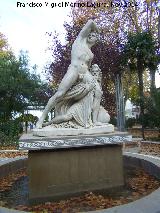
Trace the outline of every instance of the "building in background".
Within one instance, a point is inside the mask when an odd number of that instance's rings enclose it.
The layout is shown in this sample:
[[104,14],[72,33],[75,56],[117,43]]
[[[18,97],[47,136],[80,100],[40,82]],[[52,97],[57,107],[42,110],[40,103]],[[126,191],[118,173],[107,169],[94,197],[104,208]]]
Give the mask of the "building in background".
[[126,119],[131,118],[133,118],[138,119],[140,114],[140,107],[138,106],[133,105],[130,99],[129,98],[126,102],[125,109],[125,115]]

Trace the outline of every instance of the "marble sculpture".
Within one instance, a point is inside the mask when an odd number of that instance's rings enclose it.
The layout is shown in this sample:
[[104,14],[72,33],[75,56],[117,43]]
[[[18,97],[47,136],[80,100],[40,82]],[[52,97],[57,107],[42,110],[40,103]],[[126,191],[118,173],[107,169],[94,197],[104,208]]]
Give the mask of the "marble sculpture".
[[[56,135],[57,129],[65,130],[64,135],[71,135],[71,133],[67,134],[67,130],[76,129],[78,132],[73,134],[83,134],[82,129],[89,130],[94,129],[94,131],[90,131],[96,133],[97,128],[98,129],[97,133],[102,133],[100,129],[105,133],[106,132],[113,132],[114,128],[112,124],[108,124],[110,117],[107,111],[100,105],[103,92],[102,93],[101,81],[102,75],[101,70],[97,64],[91,64],[94,56],[90,48],[96,43],[97,39],[98,29],[95,22],[93,20],[89,20],[82,29],[74,42],[72,46],[71,55],[71,63],[68,68],[67,72],[63,78],[56,93],[50,98],[36,126],[35,135],[39,135],[42,129],[47,132],[47,128],[52,129],[53,135]],[[54,111],[54,117],[51,121],[44,123],[45,118],[52,108]],[[46,132],[45,136],[48,134]],[[77,130],[81,130],[80,132]]]

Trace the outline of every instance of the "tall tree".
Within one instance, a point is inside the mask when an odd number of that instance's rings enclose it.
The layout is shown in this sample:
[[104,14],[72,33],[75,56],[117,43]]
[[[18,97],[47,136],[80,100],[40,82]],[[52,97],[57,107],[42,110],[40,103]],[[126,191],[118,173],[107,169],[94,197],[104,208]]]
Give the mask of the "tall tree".
[[128,36],[128,40],[125,46],[124,47],[124,54],[125,64],[126,62],[127,66],[130,66],[130,70],[137,72],[139,83],[139,88],[140,106],[141,110],[142,128],[142,135],[144,139],[144,121],[143,123],[144,117],[144,90],[143,92],[144,86],[143,88],[144,83],[143,78],[143,74],[146,68],[148,68],[152,62],[154,57],[155,57],[155,50],[154,43],[153,39],[152,34],[144,31],[145,32],[139,33],[131,34]]
[[[101,33],[100,36],[100,40],[97,46],[92,49],[95,55],[95,59],[92,63],[99,63],[102,70],[103,75],[104,105],[109,111],[115,111],[115,99],[113,98],[114,92],[114,76],[117,72],[121,72],[124,67],[120,68],[121,52],[124,45],[127,40],[127,34],[130,32],[141,32],[145,30],[150,30],[155,39],[159,38],[158,37],[158,29],[157,25],[158,21],[157,7],[158,1],[156,0],[142,0],[138,2],[138,7],[135,0],[132,2],[134,7],[130,7],[128,2],[128,7],[116,7],[115,3],[120,1],[114,1],[106,0],[108,1],[96,0],[94,1],[90,0],[87,3],[96,7],[78,7],[72,8],[71,18],[72,18],[71,23],[65,23],[66,35],[66,44],[62,46],[62,44],[58,38],[58,36],[52,33],[49,35],[53,38],[53,42],[50,47],[51,48],[54,59],[49,69],[49,72],[53,77],[51,81],[55,83],[60,82],[66,71],[70,62],[70,53],[72,44],[83,25],[87,22],[88,19],[94,19],[98,25]],[[103,7],[102,3],[108,4],[108,7]],[[135,86],[132,83],[129,85],[130,89]],[[122,1],[123,5],[129,1]],[[96,6],[99,2],[101,5],[100,7]],[[109,103],[109,97],[111,100],[111,106]],[[82,0],[81,3],[86,3],[86,1]],[[113,107],[113,110],[109,109]]]
[[13,113],[17,112],[21,112],[29,105],[35,104],[37,100],[38,102],[37,93],[41,90],[42,84],[42,83],[39,77],[35,74],[30,72],[31,71],[28,65],[28,58],[27,54],[23,53],[22,52],[17,60],[14,55],[10,50],[6,38],[5,40],[3,34],[1,34],[0,41],[0,95],[0,116],[3,121],[5,121],[11,119],[13,115]]
[[[98,22],[102,29],[102,33],[103,33],[108,43],[116,44],[118,42],[120,46],[124,44],[127,38],[126,36],[128,33],[141,32],[146,31],[151,33],[153,37],[156,42],[160,39],[160,10],[158,4],[159,0],[143,0],[137,1],[133,0],[132,2],[124,1],[126,0],[120,2],[115,0],[114,1],[106,0],[108,1],[103,1],[95,0],[95,5],[101,2],[101,7],[92,7],[88,8],[84,7],[78,8],[74,8],[72,14],[74,21],[80,23],[84,20],[91,18],[95,18],[97,22]],[[150,65],[149,69],[151,78],[151,88],[155,87],[155,75],[157,64],[154,63]],[[105,2],[108,7],[103,7],[102,3]],[[158,52],[158,42],[155,46]],[[92,1],[89,1],[90,5]],[[116,4],[122,6],[116,6]],[[155,62],[155,58],[153,61]],[[84,2],[86,1],[81,1]]]
[[1,59],[8,56],[12,54],[12,52],[10,48],[9,47],[8,42],[5,36],[3,36],[5,35],[0,32],[0,57]]

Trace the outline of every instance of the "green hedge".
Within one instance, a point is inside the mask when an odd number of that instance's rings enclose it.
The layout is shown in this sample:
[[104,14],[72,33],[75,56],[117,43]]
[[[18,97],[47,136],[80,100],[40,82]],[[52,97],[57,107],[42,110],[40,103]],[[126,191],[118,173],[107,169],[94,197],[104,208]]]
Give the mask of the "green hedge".
[[10,121],[2,122],[0,124],[0,145],[2,146],[6,146],[11,145],[13,146],[18,144],[18,139],[21,132],[22,134],[23,130],[23,129],[20,122],[17,120],[8,120]]

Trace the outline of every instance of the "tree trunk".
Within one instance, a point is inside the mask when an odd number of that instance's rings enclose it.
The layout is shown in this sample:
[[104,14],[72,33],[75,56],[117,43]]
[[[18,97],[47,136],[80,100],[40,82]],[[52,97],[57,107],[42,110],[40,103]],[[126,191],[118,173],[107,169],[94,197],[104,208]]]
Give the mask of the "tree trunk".
[[125,91],[126,91],[124,95],[125,95],[124,100],[124,107],[127,100],[128,100],[129,92],[129,87],[131,83],[131,71],[129,65],[128,67],[128,72],[129,78],[127,79],[126,77],[127,85],[125,89]]
[[155,82],[155,70],[150,70],[150,76],[151,82],[150,89],[151,93],[153,93],[156,87]]
[[138,76],[139,82],[139,88],[140,104],[140,112],[142,123],[142,137],[145,141],[144,128],[144,100],[143,85],[143,68],[141,60],[138,60],[137,65]]
[[158,23],[158,38],[159,48],[160,46],[160,8],[159,10]]
[[124,108],[124,102],[123,91],[121,79],[121,74],[117,74],[116,77],[115,81],[116,89],[116,100],[117,116],[117,127],[119,131],[125,131],[125,123]]
[[150,77],[151,81],[150,90],[153,107],[154,106],[156,105],[155,101],[155,97],[154,96],[156,88],[155,81],[155,70],[150,70]]
[[28,123],[28,121],[25,121],[25,133],[27,133]]

